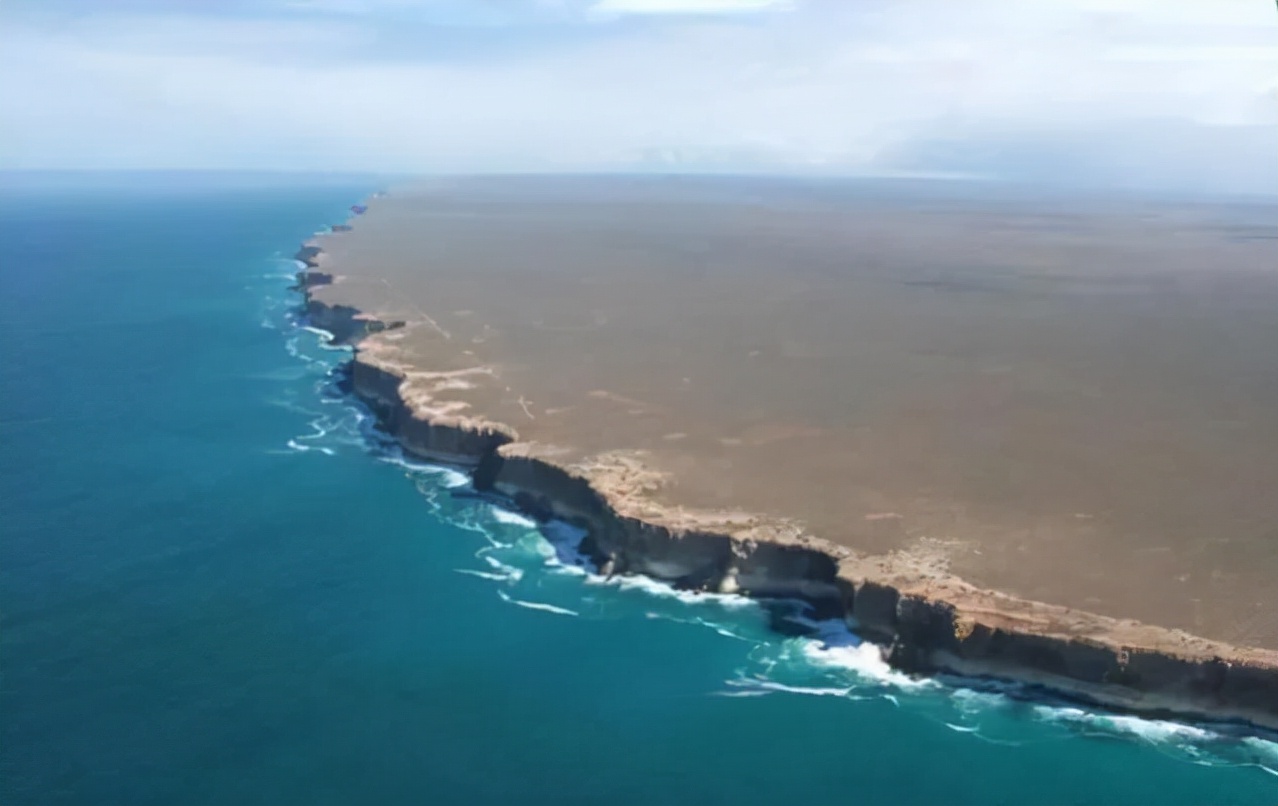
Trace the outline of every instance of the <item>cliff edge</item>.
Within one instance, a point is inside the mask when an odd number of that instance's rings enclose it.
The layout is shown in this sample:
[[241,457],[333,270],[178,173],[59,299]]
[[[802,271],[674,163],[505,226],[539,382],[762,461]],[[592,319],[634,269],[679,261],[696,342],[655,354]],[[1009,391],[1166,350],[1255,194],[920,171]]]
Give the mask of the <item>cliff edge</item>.
[[[644,574],[686,589],[802,599],[823,617],[843,618],[855,632],[884,647],[885,658],[896,668],[919,674],[942,672],[1020,682],[1111,708],[1154,716],[1178,716],[1235,721],[1278,731],[1278,652],[1201,638],[1187,632],[1030,600],[973,585],[951,572],[945,561],[916,550],[866,554],[811,534],[803,523],[755,511],[671,506],[658,493],[671,482],[669,470],[651,465],[643,449],[585,451],[520,437],[519,419],[499,416],[456,397],[478,376],[491,381],[492,371],[480,364],[425,366],[403,348],[406,331],[443,329],[426,315],[390,318],[313,294],[318,287],[340,285],[344,278],[325,264],[323,241],[305,244],[296,256],[306,267],[297,274],[309,322],[355,348],[349,371],[352,392],[375,413],[381,426],[414,456],[468,468],[476,489],[499,492],[535,519],[562,519],[586,531],[584,549],[604,574]],[[517,401],[529,420],[535,418],[521,396]]]

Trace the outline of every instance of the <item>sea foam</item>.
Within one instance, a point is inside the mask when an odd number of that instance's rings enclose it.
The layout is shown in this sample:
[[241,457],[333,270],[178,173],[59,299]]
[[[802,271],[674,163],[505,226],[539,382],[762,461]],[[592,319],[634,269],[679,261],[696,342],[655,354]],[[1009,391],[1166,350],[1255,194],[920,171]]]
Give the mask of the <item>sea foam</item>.
[[569,609],[547,604],[516,599],[510,596],[503,591],[499,590],[498,595],[502,600],[520,607],[527,609],[542,611],[561,615],[578,616],[578,612]]

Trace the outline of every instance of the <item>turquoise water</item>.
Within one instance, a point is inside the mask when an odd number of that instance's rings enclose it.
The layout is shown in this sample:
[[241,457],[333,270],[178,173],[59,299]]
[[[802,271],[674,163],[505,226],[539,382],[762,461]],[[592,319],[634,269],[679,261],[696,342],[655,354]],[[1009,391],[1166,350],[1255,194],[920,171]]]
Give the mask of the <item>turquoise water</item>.
[[1206,729],[1100,715],[906,679],[887,671],[873,649],[824,624],[825,638],[780,636],[759,607],[735,598],[697,598],[638,580],[604,582],[573,566],[569,530],[535,526],[469,494],[455,472],[403,463],[371,434],[360,410],[334,392],[331,371],[344,356],[292,321],[291,254],[299,242],[375,187],[360,181],[125,176],[7,184],[0,201],[0,594],[0,803],[41,803],[601,803],[1273,803],[1278,801],[1278,745]]

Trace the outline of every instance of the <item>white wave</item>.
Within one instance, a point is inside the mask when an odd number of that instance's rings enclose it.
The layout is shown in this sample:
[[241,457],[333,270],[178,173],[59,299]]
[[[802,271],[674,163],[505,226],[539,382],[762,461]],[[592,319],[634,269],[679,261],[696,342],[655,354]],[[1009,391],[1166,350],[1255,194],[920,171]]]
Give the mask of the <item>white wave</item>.
[[862,679],[890,685],[900,689],[915,690],[935,685],[931,680],[913,678],[890,667],[883,656],[881,648],[873,644],[861,642],[831,643],[815,639],[798,639],[802,642],[802,655],[814,666],[847,670]]
[[[1073,727],[1091,733],[1130,737],[1152,744],[1174,748],[1192,759],[1193,763],[1216,767],[1217,762],[1201,757],[1201,748],[1217,744],[1223,737],[1212,730],[1189,724],[1090,710],[1080,707],[1049,703],[1034,703],[1030,712],[1039,721]],[[961,686],[950,693],[951,703],[966,717],[977,718],[1007,707],[1016,699],[1024,699],[1024,693],[1017,698],[1016,692],[1022,688],[1017,683],[983,682],[981,691]],[[1275,750],[1275,759],[1278,759],[1278,745],[1271,745]],[[982,736],[983,740],[998,743],[1000,741]],[[1255,740],[1261,745],[1268,744],[1262,740]]]
[[335,452],[330,448],[323,446],[310,446],[302,444],[295,439],[291,439],[286,443],[288,447],[298,452],[302,452],[317,451],[329,456],[334,456]]
[[[519,537],[512,543],[508,543],[504,546],[509,552],[512,558],[523,563],[533,565],[548,565],[553,566],[558,563],[558,549],[534,529],[523,529]],[[487,514],[491,516],[491,509]]]
[[534,520],[520,513],[507,509],[495,505],[492,509],[492,515],[495,520],[504,524],[535,529],[537,525]]
[[453,489],[466,486],[470,483],[470,478],[463,472],[441,465],[429,463],[407,457],[398,446],[392,446],[387,452],[376,457],[378,461],[394,465],[412,473],[426,476],[437,482],[442,486],[449,489]]
[[498,571],[502,573],[502,579],[506,581],[519,581],[523,576],[523,570],[507,564],[489,555],[486,555],[482,557],[490,566]]
[[493,581],[500,581],[502,582],[511,581],[508,575],[487,572],[470,569],[453,569],[455,573],[472,576]]
[[1044,721],[1069,723],[1100,732],[1126,734],[1150,743],[1162,743],[1178,741],[1200,741],[1219,739],[1219,735],[1209,730],[1191,725],[1160,720],[1090,711],[1075,707],[1039,704],[1032,707],[1034,711]]
[[951,692],[951,701],[956,708],[965,714],[976,714],[1004,707],[1011,702],[1005,694],[993,691],[980,691],[968,688],[957,688]]
[[568,564],[556,561],[547,565],[547,572],[554,574],[559,574],[567,576],[588,577],[592,574],[588,565]]
[[[1271,763],[1278,767],[1278,742],[1250,736],[1242,739],[1242,744],[1251,752]],[[1272,769],[1265,767],[1266,771],[1276,774]]]
[[680,590],[667,583],[641,575],[619,575],[610,577],[594,576],[587,578],[587,584],[613,586],[622,590],[637,591],[659,598],[674,599],[689,605],[716,605],[728,609],[741,609],[758,607],[758,603],[742,595]]
[[580,616],[577,612],[572,610],[544,603],[532,602],[516,599],[510,596],[503,591],[499,590],[498,594],[501,599],[512,604],[528,609],[535,610],[563,615],[576,616]]
[[496,549],[506,548],[508,544],[501,542],[488,530],[484,530],[482,535],[488,545],[475,553],[476,558],[482,558],[484,554]]
[[669,614],[649,611],[644,614],[647,619],[662,620],[708,628],[722,636],[749,643],[758,646],[760,641],[737,633],[725,626],[699,617],[688,619]]
[[317,346],[322,349],[334,351],[352,352],[353,348],[349,345],[341,344],[334,344],[335,334],[329,331],[310,325],[302,325],[300,329],[313,334],[319,337],[319,342]]
[[698,618],[699,623],[712,629],[719,635],[748,643],[757,644],[758,642],[750,638],[738,634],[726,628]]
[[296,336],[288,339],[285,343],[285,348],[289,355],[310,364],[324,364],[322,362],[305,354],[300,347],[300,341]]
[[415,481],[415,486],[422,494],[431,510],[453,527],[459,530],[478,534],[488,545],[480,552],[476,553],[475,557],[482,557],[483,552],[503,545],[492,535],[492,525],[486,513],[476,513],[467,508],[459,508],[454,500],[431,479],[420,478]]
[[728,685],[740,687],[749,690],[759,690],[773,692],[780,692],[816,696],[830,696],[844,698],[852,697],[853,687],[804,686],[786,684],[767,679],[747,678],[727,681]]
[[325,417],[319,416],[307,423],[312,430],[312,434],[295,437],[299,440],[313,440],[326,436],[335,425]]
[[446,488],[453,489],[468,486],[471,478],[464,473],[448,468],[438,467],[437,472],[441,482]]
[[916,679],[891,668],[883,656],[883,651],[879,646],[865,642],[858,636],[851,632],[842,620],[834,619],[815,621],[802,616],[788,616],[790,620],[816,630],[816,637],[796,639],[800,642],[803,658],[809,663],[820,668],[850,671],[859,678],[887,684],[904,689],[916,689],[932,685],[931,681]]

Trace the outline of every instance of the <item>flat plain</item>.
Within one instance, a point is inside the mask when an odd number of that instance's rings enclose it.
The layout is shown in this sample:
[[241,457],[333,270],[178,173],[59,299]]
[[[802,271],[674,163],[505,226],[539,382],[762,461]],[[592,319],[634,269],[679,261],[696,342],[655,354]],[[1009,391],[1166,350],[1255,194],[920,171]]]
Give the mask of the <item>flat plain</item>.
[[408,326],[377,337],[383,358],[430,382],[431,405],[508,425],[537,450],[571,463],[625,455],[656,479],[645,495],[668,512],[761,515],[869,556],[909,557],[978,585],[1033,600],[1184,630],[1228,643],[1278,649],[1278,241],[1278,206],[1248,202],[1045,196],[977,184],[778,180],[738,178],[496,177],[424,181],[373,200],[353,229],[323,237],[324,266],[338,281],[311,294]]

